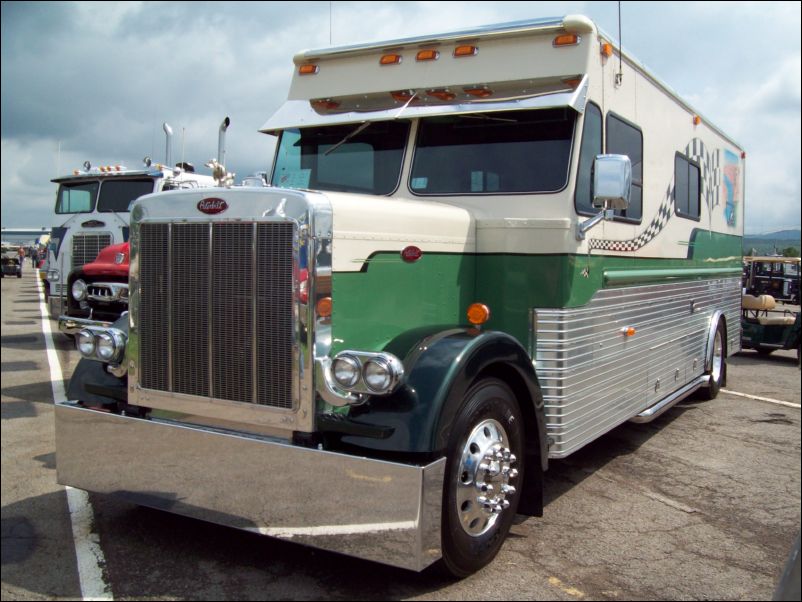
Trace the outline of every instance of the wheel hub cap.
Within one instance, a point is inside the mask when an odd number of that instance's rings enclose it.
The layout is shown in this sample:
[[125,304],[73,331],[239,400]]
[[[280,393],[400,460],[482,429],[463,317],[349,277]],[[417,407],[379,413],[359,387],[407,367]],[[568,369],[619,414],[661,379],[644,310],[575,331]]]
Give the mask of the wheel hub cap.
[[500,423],[491,419],[482,422],[474,428],[467,440],[463,451],[459,469],[456,496],[457,512],[463,529],[471,536],[480,536],[491,528],[502,513],[510,507],[509,499],[517,490],[509,482],[517,477],[518,472],[513,466],[518,459],[512,454],[506,432]]

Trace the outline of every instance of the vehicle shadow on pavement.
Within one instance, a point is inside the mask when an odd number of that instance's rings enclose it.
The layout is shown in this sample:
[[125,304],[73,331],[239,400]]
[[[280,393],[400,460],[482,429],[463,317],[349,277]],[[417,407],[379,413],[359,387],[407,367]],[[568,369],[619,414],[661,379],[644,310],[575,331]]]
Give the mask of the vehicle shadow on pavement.
[[760,355],[757,351],[749,350],[744,350],[728,358],[728,363],[737,366],[781,365],[797,366],[798,362],[793,355],[794,351],[786,352],[787,354],[776,352],[766,355]]
[[691,396],[650,423],[639,423],[626,422],[575,452],[565,459],[549,461],[549,470],[544,474],[544,508],[555,501],[611,462],[621,457],[633,454],[644,444],[666,427],[685,413],[695,408],[687,403],[696,400],[696,396]]

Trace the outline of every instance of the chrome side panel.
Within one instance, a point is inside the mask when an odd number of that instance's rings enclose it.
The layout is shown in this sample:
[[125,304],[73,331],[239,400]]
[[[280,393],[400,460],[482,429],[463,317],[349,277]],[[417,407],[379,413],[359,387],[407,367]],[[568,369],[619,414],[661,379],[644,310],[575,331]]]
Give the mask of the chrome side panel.
[[[565,457],[615,427],[699,379],[704,374],[711,320],[718,311],[727,321],[728,355],[740,350],[740,281],[736,277],[661,284],[603,289],[584,307],[573,309],[534,309],[532,319],[536,346],[535,355],[537,372],[544,394],[548,435],[552,441],[549,456],[553,458]],[[634,336],[626,336],[622,331],[630,326],[636,330]]]
[[117,496],[134,503],[411,570],[421,570],[441,557],[440,538],[441,504],[445,457],[425,466],[398,464],[292,446],[267,439],[165,421],[135,419],[81,408],[61,402],[56,405],[57,482],[89,491]]

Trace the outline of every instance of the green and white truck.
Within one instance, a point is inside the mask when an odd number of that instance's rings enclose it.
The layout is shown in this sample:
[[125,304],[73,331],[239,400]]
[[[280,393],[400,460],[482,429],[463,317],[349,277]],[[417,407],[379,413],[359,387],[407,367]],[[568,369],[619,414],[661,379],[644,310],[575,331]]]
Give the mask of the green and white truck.
[[739,350],[745,154],[739,145],[705,119],[583,16],[566,16],[429,36],[302,52],[295,56],[290,96],[261,130],[278,138],[269,185],[174,191],[141,197],[131,211],[130,313],[112,328],[88,327],[77,336],[83,359],[71,382],[68,402],[56,405],[58,482],[242,529],[414,570],[439,561],[457,577],[476,571],[495,557],[516,515],[543,515],[542,477],[551,459],[563,458],[627,421],[650,421],[695,390],[712,399],[725,382],[727,357]]

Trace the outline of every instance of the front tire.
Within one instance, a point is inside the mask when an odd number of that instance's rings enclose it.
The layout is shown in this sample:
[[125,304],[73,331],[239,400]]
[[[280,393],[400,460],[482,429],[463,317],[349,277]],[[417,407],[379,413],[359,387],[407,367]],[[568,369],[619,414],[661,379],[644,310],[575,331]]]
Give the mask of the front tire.
[[719,320],[717,325],[712,347],[710,351],[710,369],[707,373],[709,376],[709,383],[707,388],[703,390],[703,397],[709,401],[716,398],[721,388],[726,383],[726,335],[725,326],[722,320]]
[[443,566],[452,575],[460,578],[468,576],[491,562],[498,552],[516,515],[524,477],[524,428],[521,412],[512,390],[501,380],[489,378],[480,381],[468,391],[461,409],[455,419],[449,442],[443,499],[442,530]]

